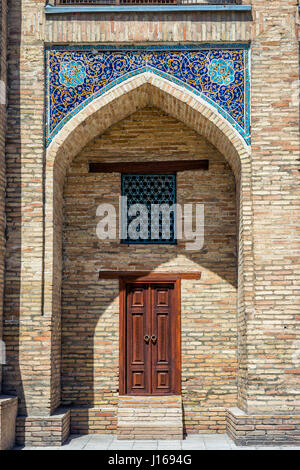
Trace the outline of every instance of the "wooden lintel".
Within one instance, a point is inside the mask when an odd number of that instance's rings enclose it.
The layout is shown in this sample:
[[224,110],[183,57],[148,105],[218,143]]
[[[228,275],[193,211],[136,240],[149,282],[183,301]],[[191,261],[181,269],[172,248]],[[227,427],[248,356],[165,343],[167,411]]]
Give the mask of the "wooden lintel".
[[182,279],[199,280],[201,277],[201,272],[196,271],[188,272],[175,273],[169,272],[159,272],[137,271],[114,271],[99,271],[99,279],[114,279],[127,278],[149,280],[164,280],[168,281],[173,280]]
[[209,160],[203,160],[189,160],[167,161],[138,162],[89,162],[89,173],[110,173],[114,172],[125,173],[142,173],[149,174],[153,173],[157,174],[166,173],[173,173],[181,171],[198,170],[209,170]]

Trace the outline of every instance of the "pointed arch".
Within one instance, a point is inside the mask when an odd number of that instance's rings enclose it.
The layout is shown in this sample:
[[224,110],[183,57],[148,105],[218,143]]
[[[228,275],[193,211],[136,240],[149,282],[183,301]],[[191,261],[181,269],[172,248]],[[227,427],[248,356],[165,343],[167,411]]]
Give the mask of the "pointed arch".
[[72,160],[89,141],[120,120],[140,109],[148,105],[157,107],[176,118],[208,139],[224,156],[232,167],[236,177],[240,171],[240,165],[242,161],[249,161],[250,148],[241,136],[225,118],[213,107],[200,97],[183,87],[150,72],[144,72],[117,85],[104,94],[92,101],[66,123],[53,139],[46,152],[48,166],[55,165],[60,158],[60,166],[66,169]]
[[[63,187],[66,170],[74,158],[92,139],[101,134],[112,125],[141,109],[149,105],[158,108],[177,119],[203,136],[223,154],[233,170],[236,180],[239,203],[239,243],[238,306],[241,364],[239,380],[242,384],[245,379],[244,374],[245,351],[243,350],[245,341],[245,324],[244,317],[251,308],[251,298],[253,290],[253,280],[251,200],[251,169],[250,148],[240,135],[222,115],[205,101],[184,88],[150,72],[145,72],[117,85],[90,103],[67,122],[54,138],[46,151],[45,191],[44,298],[44,315],[49,316],[58,325],[56,331],[59,332],[61,271],[62,265],[62,226],[63,204]],[[59,352],[54,362],[59,362]],[[59,350],[56,344],[55,349]]]

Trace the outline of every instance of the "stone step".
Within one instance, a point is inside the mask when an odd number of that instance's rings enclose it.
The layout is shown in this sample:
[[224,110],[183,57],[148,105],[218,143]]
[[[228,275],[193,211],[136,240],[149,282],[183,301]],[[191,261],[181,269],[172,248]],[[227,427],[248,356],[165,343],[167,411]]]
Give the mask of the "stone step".
[[158,405],[165,405],[165,406],[177,404],[181,404],[182,400],[181,401],[181,396],[164,396],[166,397],[158,396],[119,396],[119,406],[131,406],[129,405],[135,406],[137,405],[144,406],[148,403],[151,403],[151,406]]
[[118,406],[118,414],[117,435],[118,439],[182,439],[183,433],[182,401],[180,396],[164,396],[138,397],[120,396]]

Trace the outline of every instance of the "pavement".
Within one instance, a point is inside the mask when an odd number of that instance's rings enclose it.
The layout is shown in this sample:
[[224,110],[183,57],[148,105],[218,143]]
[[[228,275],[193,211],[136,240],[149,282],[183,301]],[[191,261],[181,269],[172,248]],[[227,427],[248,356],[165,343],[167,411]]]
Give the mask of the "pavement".
[[147,450],[151,451],[160,450],[164,450],[168,451],[175,450],[179,451],[198,450],[296,450],[300,451],[300,446],[293,446],[289,445],[283,446],[236,446],[227,434],[205,434],[189,435],[183,440],[117,440],[116,435],[100,434],[90,434],[88,435],[71,435],[65,443],[65,444],[59,447],[15,447],[15,450],[107,450],[111,451],[120,450],[130,451]]

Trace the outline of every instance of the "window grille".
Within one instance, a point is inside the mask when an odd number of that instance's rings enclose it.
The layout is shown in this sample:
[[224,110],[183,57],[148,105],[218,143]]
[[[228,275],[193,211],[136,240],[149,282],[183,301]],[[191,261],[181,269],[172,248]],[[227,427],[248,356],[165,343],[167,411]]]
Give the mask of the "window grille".
[[[175,231],[175,215],[173,210],[166,211],[167,216],[163,216],[162,212],[157,210],[160,208],[156,206],[157,216],[151,213],[151,205],[166,205],[168,210],[176,201],[176,174],[122,174],[122,188],[121,195],[127,197],[127,203],[125,207],[123,198],[122,213],[122,228],[124,236],[121,241],[127,244],[139,244],[143,243],[154,244],[176,244]],[[130,236],[130,223],[140,215],[140,211],[137,211],[134,215],[130,215],[129,211],[131,206],[137,204],[143,204],[147,210],[147,213],[144,220],[147,220],[147,224],[142,225],[136,224],[136,231],[140,235],[135,239]]]

